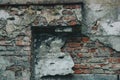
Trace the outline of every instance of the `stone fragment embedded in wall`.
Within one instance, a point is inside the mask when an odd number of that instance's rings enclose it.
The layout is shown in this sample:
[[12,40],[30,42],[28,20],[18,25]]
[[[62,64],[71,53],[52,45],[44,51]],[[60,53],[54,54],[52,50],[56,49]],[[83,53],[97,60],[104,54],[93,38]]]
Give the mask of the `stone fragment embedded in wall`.
[[[38,26],[45,26],[49,25],[53,26],[60,25],[64,26],[67,25],[75,25],[80,24],[81,19],[82,21],[81,6],[80,5],[76,5],[71,9],[68,8],[68,9],[64,7],[68,5],[62,6],[64,5],[57,5],[55,6],[45,7],[41,7],[40,10],[37,11],[37,14],[41,16],[38,16],[33,23],[33,25]],[[69,22],[72,22],[70,21],[74,21],[74,24],[69,24]],[[73,6],[72,4],[71,6]]]
[[[36,78],[39,79],[41,77],[51,75],[51,76],[58,75],[63,75],[72,74],[73,72],[72,68],[74,65],[73,61],[69,54],[66,52],[61,52],[61,48],[64,44],[65,42],[62,40],[63,39],[58,37],[52,36],[51,37],[47,36],[49,37],[41,41],[41,45],[37,46],[37,49],[35,49],[36,54],[36,58],[35,71]],[[33,44],[38,44],[37,42]],[[48,35],[43,35],[46,36]]]
[[30,64],[27,56],[20,57],[16,56],[0,56],[0,62],[1,60],[0,65],[0,80],[8,80],[6,79],[13,80],[30,80]]
[[12,7],[8,6],[4,8],[1,8],[0,13],[1,14],[0,19],[1,24],[0,27],[0,34],[1,32],[0,36],[1,38],[4,37],[10,38],[12,39],[16,37],[22,33],[22,32],[26,27],[31,25],[32,24],[36,26],[41,26],[54,25],[52,26],[59,25],[75,25],[80,24],[79,21],[80,20],[82,20],[82,16],[81,18],[80,16],[78,21],[76,16],[80,15],[81,17],[81,8],[80,6],[82,5],[75,5],[77,6],[71,9],[64,9],[62,5],[58,5],[56,6],[36,6],[24,7],[20,6],[16,7]]

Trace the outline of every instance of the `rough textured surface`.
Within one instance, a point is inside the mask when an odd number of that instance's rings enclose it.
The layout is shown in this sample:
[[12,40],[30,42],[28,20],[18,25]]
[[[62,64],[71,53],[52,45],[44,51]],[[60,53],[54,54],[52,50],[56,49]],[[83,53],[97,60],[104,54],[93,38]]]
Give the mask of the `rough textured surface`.
[[95,41],[96,40],[98,40],[103,43],[107,46],[111,47],[117,51],[120,51],[120,45],[118,44],[120,41],[120,37],[118,36],[104,36],[106,37],[100,36],[91,36],[91,39]]
[[[0,57],[1,61],[0,70],[1,68],[0,75],[0,80],[29,80],[30,76],[35,76],[35,75],[34,72],[35,71],[31,72],[33,75],[29,75],[29,68],[30,70],[29,62],[32,57],[34,57],[34,60],[32,58],[32,63],[33,63],[37,65],[37,63],[40,59],[40,55],[38,55],[34,52],[32,53],[31,49],[32,43],[31,38],[31,24],[35,26],[60,25],[65,25],[63,26],[70,25],[83,24],[82,28],[82,32],[85,36],[86,35],[90,37],[84,37],[74,38],[67,42],[65,48],[65,52],[64,49],[61,49],[65,55],[67,53],[71,54],[71,56],[75,64],[73,69],[75,74],[86,74],[90,73],[105,74],[103,75],[85,75],[79,76],[81,75],[64,78],[66,77],[61,78],[56,76],[52,77],[46,77],[43,79],[50,79],[55,80],[57,79],[66,80],[70,78],[74,80],[80,80],[78,79],[89,80],[87,79],[96,80],[98,79],[103,80],[116,80],[116,75],[104,75],[107,74],[120,74],[120,58],[119,60],[120,54],[120,43],[120,36],[119,38],[120,29],[119,25],[120,21],[120,9],[119,7],[120,1],[118,0],[51,0],[0,0],[0,4],[8,3],[11,4],[28,4],[35,3],[40,4],[45,3],[43,4],[54,3],[68,3],[81,2],[81,1],[85,4],[83,6],[83,10],[80,8],[82,8],[80,4],[78,5],[70,5],[64,6],[60,5],[54,6],[31,6],[10,6],[1,6],[0,9]],[[47,46],[46,48],[41,50],[47,51],[45,50],[55,51],[56,49],[52,49],[50,50]],[[34,69],[34,65],[30,66]],[[41,44],[37,44],[38,47]],[[63,63],[62,63],[58,65],[65,64]],[[29,60],[26,59],[29,57]],[[33,61],[35,60],[35,63]],[[82,16],[81,14],[82,11]],[[88,39],[90,38],[91,40]],[[39,40],[38,43],[40,42]]]
[[[83,13],[84,13],[83,16],[83,23],[84,27],[82,27],[82,33],[86,35],[91,36],[91,40],[93,38],[92,36],[96,37],[96,39],[99,39],[100,36],[103,40],[104,38],[104,42],[102,41],[100,41],[104,43],[106,42],[108,43],[110,47],[114,48],[115,50],[119,51],[118,47],[120,46],[118,43],[120,42],[118,39],[120,38],[119,36],[120,30],[119,32],[120,28],[119,25],[120,21],[119,16],[120,13],[119,10],[120,12],[119,7],[120,1],[118,0],[103,0],[105,1],[101,0],[103,1],[95,0],[87,0],[83,1],[85,4],[83,10],[84,10]],[[117,36],[113,39],[111,40],[115,40],[117,39],[116,43],[115,41],[113,42],[110,40],[108,40],[108,37],[112,37],[113,36]]]
[[30,69],[29,57],[25,56],[21,57],[17,56],[0,56],[0,80],[9,80],[7,79],[12,80],[30,80],[30,70],[29,67]]
[[[57,37],[53,36],[50,37],[47,35],[43,35],[46,36],[47,36],[49,37],[45,37],[47,38],[43,40],[42,39],[40,43],[42,45],[38,46],[34,46],[37,48],[35,48],[37,62],[36,61],[37,65],[36,63],[35,68],[36,79],[39,79],[41,77],[50,75],[54,76],[55,75],[63,75],[72,74],[73,72],[72,68],[74,65],[73,61],[69,54],[67,53],[65,53],[61,52],[61,48],[64,44],[65,43],[62,39],[62,38]],[[43,36],[40,36],[38,39],[40,40],[39,38],[41,37],[42,38]],[[38,42],[34,43],[37,44],[38,44]]]
[[91,40],[87,37],[81,37],[83,38],[78,37],[74,38],[74,37],[67,40],[65,45],[62,49],[63,52],[69,52],[72,57],[75,64],[73,68],[75,74],[89,74],[93,73],[102,74],[117,74],[115,73],[119,74],[120,61],[119,56],[120,58],[120,53],[109,47],[104,45],[105,44],[103,44],[98,40],[93,41]]

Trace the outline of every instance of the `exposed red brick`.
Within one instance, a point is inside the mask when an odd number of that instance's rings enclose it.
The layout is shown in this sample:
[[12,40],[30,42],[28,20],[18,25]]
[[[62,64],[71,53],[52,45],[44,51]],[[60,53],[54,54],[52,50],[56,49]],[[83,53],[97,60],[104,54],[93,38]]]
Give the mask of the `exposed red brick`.
[[0,43],[1,46],[11,46],[13,44],[11,43],[7,43],[7,41],[3,40],[1,40]]
[[120,58],[117,58],[115,61],[115,62],[120,63]]
[[6,45],[5,41],[0,41],[0,45]]
[[63,7],[66,9],[74,9],[81,8],[81,6],[79,5],[67,5]]
[[67,21],[69,21],[76,20],[75,16],[64,16],[63,19]]
[[25,42],[21,40],[17,41],[16,40],[16,45],[19,46],[30,46],[30,42]]
[[67,43],[66,46],[71,47],[80,47],[82,45],[80,43],[74,42],[70,42],[72,43]]
[[101,67],[106,66],[106,64],[97,64]]
[[90,67],[88,66],[85,64],[86,65],[80,64],[75,64],[73,68],[76,69],[88,69]]
[[73,12],[70,10],[65,10],[61,13],[64,15],[73,15]]
[[78,53],[77,55],[80,59],[81,57],[82,59],[83,55],[82,53]]
[[80,65],[80,68],[83,69],[89,68],[89,66],[85,65]]
[[92,65],[88,68],[90,69],[94,69],[96,67]]
[[89,38],[87,37],[82,37],[82,42],[88,42],[89,40]]
[[85,70],[81,69],[83,70],[83,74],[89,74],[90,72],[90,70],[88,69],[83,69]]
[[92,53],[96,52],[96,48],[93,48],[89,49],[89,52]]
[[76,69],[80,68],[80,64],[75,64],[74,67]]
[[23,45],[21,40],[17,41],[16,40],[16,45]]
[[73,50],[81,50],[83,48],[81,47],[77,47]]
[[73,20],[75,21],[72,21],[68,22],[68,25],[75,26],[73,25],[77,25],[77,21]]
[[115,69],[116,69],[120,70],[120,64],[112,64],[112,68]]
[[110,57],[108,60],[109,63],[112,63],[113,61],[112,57],[111,59]]
[[81,74],[83,72],[80,70],[74,70],[74,74]]
[[101,49],[105,51],[106,49],[106,47],[101,47]]
[[111,63],[120,63],[120,58],[112,58],[114,57],[110,58],[107,60]]
[[88,69],[80,69],[78,70],[74,70],[74,74],[89,74],[90,72],[90,70]]

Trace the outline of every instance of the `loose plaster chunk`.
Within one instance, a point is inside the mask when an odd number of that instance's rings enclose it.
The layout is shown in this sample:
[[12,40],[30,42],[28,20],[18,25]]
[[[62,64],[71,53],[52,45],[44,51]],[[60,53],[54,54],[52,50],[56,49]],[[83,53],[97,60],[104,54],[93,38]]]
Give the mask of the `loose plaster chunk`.
[[[64,42],[62,39],[55,37],[50,37],[44,41],[42,41],[40,46],[37,50],[38,54],[37,56],[39,60],[38,60],[36,65],[35,66],[35,70],[36,78],[39,78],[45,76],[52,75],[50,76],[59,75],[65,75],[73,73],[72,67],[74,66],[74,63],[72,59],[69,54],[61,52],[61,47],[63,46]],[[46,45],[44,44],[46,44],[49,43],[49,47]]]

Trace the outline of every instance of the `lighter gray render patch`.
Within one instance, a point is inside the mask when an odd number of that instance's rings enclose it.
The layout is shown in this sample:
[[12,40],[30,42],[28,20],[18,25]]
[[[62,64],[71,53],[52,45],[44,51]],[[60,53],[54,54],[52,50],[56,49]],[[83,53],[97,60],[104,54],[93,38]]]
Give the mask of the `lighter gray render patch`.
[[38,53],[37,57],[38,59],[37,64],[35,66],[35,70],[36,78],[39,78],[45,76],[52,75],[50,76],[59,75],[65,75],[73,73],[72,67],[74,66],[74,63],[72,59],[68,53],[65,53],[61,52],[61,48],[64,44],[64,41],[62,39],[55,37],[51,37],[49,38],[44,41],[42,41],[40,47],[36,50]]

